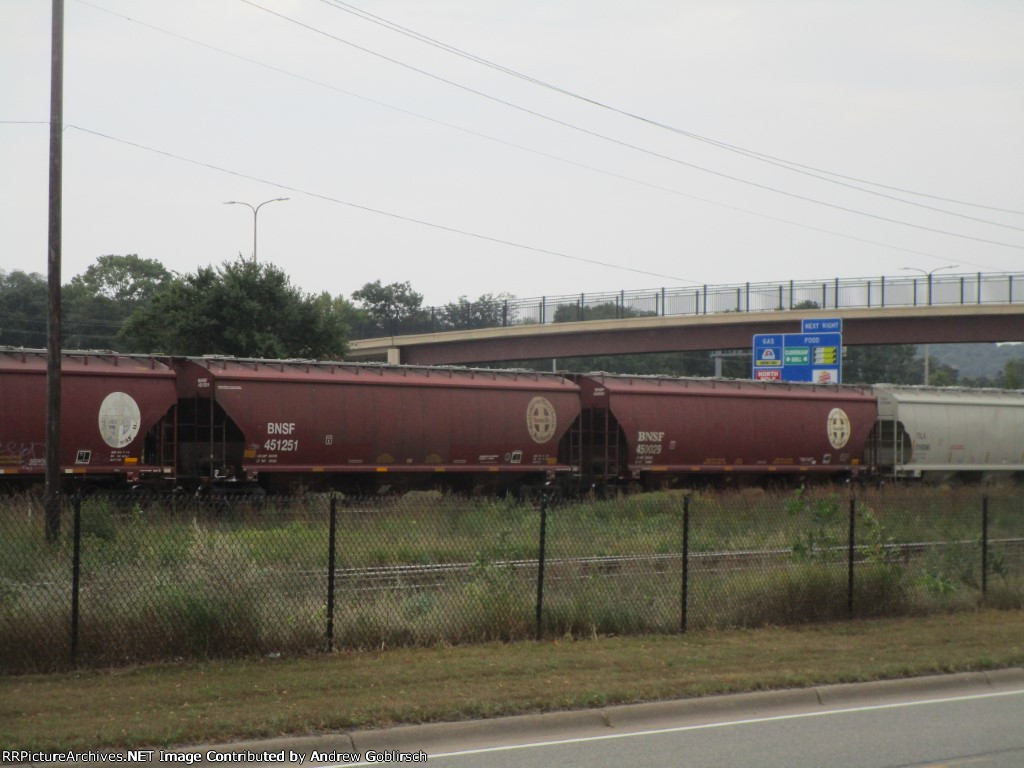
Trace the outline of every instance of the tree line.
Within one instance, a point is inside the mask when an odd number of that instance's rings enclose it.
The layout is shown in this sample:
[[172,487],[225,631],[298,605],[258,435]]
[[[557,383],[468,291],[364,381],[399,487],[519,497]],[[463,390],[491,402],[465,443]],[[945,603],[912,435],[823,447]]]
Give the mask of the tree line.
[[[255,358],[341,359],[346,352],[354,328],[362,335],[386,335],[426,326],[434,330],[486,327],[495,319],[484,308],[498,301],[489,294],[471,302],[466,296],[437,310],[424,310],[422,296],[407,282],[382,285],[380,281],[368,283],[350,296],[302,292],[277,266],[240,259],[182,274],[171,272],[158,261],[133,255],[101,255],[94,264],[62,286],[62,346],[67,349],[98,349],[129,353],[160,353],[178,355],[216,354]],[[41,274],[16,270],[0,273],[0,345],[43,349],[47,342],[47,281]]]
[[[423,307],[423,296],[408,282],[385,284],[375,280],[346,296],[301,292],[282,270],[271,264],[240,259],[182,274],[170,272],[159,261],[132,255],[104,255],[62,287],[62,331],[64,348],[181,355],[216,354],[255,358],[342,359],[352,338],[492,327],[539,320],[507,316],[514,297],[508,294],[484,294],[472,301],[466,295],[440,307]],[[0,273],[0,345],[36,348],[47,346],[47,280],[39,274],[14,270]],[[642,374],[711,376],[716,372],[715,360],[707,351],[520,361],[506,367]],[[842,364],[845,382],[919,384],[924,382],[924,358],[916,345],[848,347]],[[932,385],[1024,388],[1024,351],[1023,347],[995,376],[972,375],[931,355],[929,381]],[[641,316],[648,313],[613,302],[594,305],[565,304],[554,307],[553,323]],[[750,360],[741,356],[721,359],[722,375],[749,379]]]

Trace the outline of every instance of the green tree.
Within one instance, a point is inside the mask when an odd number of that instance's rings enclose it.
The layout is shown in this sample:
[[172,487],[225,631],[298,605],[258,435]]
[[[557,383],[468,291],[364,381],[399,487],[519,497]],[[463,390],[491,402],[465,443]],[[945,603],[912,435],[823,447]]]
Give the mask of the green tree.
[[933,386],[944,387],[956,386],[960,384],[959,379],[959,370],[947,364],[936,358],[932,357],[929,366],[929,385]]
[[570,304],[560,304],[556,309],[553,320],[555,323],[585,320],[614,319],[647,316],[653,316],[654,313],[642,312],[628,306],[621,306],[616,302],[611,301],[595,305],[585,305],[581,307],[578,303]]
[[847,383],[865,383],[916,384],[923,382],[923,361],[917,357],[915,345],[898,345],[878,346],[849,346],[843,365],[843,381]]
[[378,280],[367,284],[352,293],[352,299],[357,302],[364,315],[366,323],[361,329],[361,335],[390,335],[429,330],[429,316],[422,308],[423,296],[413,290],[409,281],[384,285]]
[[170,283],[172,275],[159,261],[141,258],[134,254],[124,255],[103,255],[82,274],[75,277],[63,290],[65,345],[69,347],[121,349],[124,343],[118,338],[119,329],[136,308],[151,300]]
[[1010,359],[1004,364],[1003,386],[1008,389],[1024,389],[1024,358]]
[[438,320],[441,327],[447,330],[474,329],[492,327],[499,327],[503,325],[506,302],[515,298],[512,294],[501,293],[496,296],[488,293],[480,296],[474,301],[470,301],[466,296],[462,296],[455,302],[448,303],[441,308]]
[[44,348],[47,343],[47,334],[48,290],[46,278],[38,273],[28,273],[18,270],[7,272],[0,271],[0,344],[34,348]]
[[286,274],[271,264],[240,260],[217,267],[200,268],[196,273],[175,277],[166,288],[133,312],[119,336],[131,350],[185,355],[220,354],[242,357],[277,358],[338,358],[346,352],[347,327],[335,301],[327,294],[305,294],[291,284]]

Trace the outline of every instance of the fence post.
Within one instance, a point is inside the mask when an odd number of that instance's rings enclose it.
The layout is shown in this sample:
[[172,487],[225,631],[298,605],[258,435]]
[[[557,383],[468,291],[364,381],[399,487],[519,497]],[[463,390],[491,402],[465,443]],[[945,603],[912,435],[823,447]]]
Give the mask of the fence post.
[[988,557],[988,539],[989,517],[989,499],[986,493],[982,498],[982,571],[981,588],[983,600],[987,597]]
[[542,621],[546,542],[546,530],[548,499],[546,493],[542,493],[541,502],[541,515],[538,570],[536,610],[536,630],[535,634],[536,640],[541,640],[543,626]]
[[690,495],[686,495],[683,502],[682,561],[681,610],[680,633],[685,634],[687,630],[688,618],[688,571],[689,549],[690,505]]
[[851,619],[854,614],[854,567],[855,545],[855,517],[856,503],[855,498],[851,496],[849,504],[849,523],[848,546],[848,588],[847,603],[848,615]]
[[77,661],[79,638],[79,630],[80,608],[79,604],[80,588],[81,522],[81,494],[76,494],[74,498],[73,546],[72,578],[70,656],[71,664],[75,665]]
[[335,587],[336,555],[337,505],[336,497],[332,494],[330,499],[328,576],[327,585],[327,621],[326,628],[327,652],[333,652],[334,626]]

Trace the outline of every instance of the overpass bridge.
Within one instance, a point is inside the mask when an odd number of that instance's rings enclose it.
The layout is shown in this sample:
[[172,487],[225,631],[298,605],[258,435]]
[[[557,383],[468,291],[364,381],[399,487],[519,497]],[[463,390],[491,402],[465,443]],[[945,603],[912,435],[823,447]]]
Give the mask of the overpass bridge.
[[1024,273],[1006,273],[814,281],[710,287],[581,295],[493,303],[488,309],[495,327],[435,331],[353,340],[347,357],[418,365],[487,363],[545,358],[751,348],[754,333],[798,333],[801,318],[842,318],[844,345],[1024,341]]

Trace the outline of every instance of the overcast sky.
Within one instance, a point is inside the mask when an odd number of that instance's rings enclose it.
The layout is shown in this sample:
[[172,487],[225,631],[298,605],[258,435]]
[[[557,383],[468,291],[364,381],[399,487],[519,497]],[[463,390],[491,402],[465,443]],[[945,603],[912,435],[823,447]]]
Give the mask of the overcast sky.
[[[900,274],[901,266],[928,270],[959,264],[953,272],[1024,270],[1024,4],[1018,0],[911,1],[535,0],[188,0],[66,0],[63,279],[82,273],[99,255],[135,253],[183,273],[252,253],[252,211],[222,202],[291,198],[264,206],[258,216],[258,258],[279,265],[304,290],[348,295],[368,281],[410,281],[430,305],[502,291],[523,297],[681,285]],[[50,1],[0,0],[0,270],[46,271]],[[511,70],[512,75],[411,37],[412,32]],[[913,201],[913,206],[834,181]],[[779,166],[806,165],[805,174]]]

